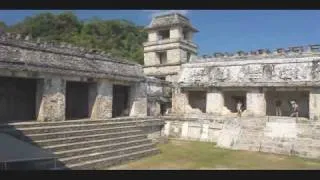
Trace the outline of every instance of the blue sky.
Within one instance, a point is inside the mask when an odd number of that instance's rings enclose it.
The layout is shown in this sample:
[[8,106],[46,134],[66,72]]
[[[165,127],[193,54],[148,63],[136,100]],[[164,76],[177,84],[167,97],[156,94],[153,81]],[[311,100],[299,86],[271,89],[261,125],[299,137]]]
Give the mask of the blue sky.
[[[314,44],[320,44],[320,10],[180,10],[181,13],[186,15],[191,21],[194,26],[200,31],[195,36],[194,41],[199,47],[199,54],[212,54],[215,52],[235,52],[239,50],[248,51],[264,48],[274,49],[276,48]],[[151,21],[151,17],[155,15],[164,12],[159,10],[73,10],[80,19],[89,19],[95,16],[104,19],[126,19],[140,25],[146,25]],[[3,21],[10,25],[19,22],[25,17],[45,11],[46,10],[0,10],[0,21]],[[54,10],[50,12],[58,13],[63,11]]]

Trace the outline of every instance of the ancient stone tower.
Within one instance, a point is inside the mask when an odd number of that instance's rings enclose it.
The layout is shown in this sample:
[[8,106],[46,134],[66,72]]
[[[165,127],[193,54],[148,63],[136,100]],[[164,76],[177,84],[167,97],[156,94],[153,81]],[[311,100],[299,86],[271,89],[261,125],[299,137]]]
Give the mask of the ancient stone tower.
[[144,73],[148,76],[153,76],[167,81],[174,82],[177,80],[177,74],[180,72],[181,64],[189,62],[191,58],[197,54],[197,45],[193,43],[192,39],[193,37],[193,33],[198,32],[191,24],[188,18],[178,13],[172,13],[168,14],[159,16],[153,18],[151,22],[146,28],[148,35],[148,41],[144,45]]

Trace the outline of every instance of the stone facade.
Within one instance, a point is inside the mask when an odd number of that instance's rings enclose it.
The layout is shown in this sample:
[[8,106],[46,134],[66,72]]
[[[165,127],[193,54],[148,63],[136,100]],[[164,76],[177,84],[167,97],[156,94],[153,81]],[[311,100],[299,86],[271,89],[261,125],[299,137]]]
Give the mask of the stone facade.
[[[172,88],[172,84],[169,82],[152,77],[148,77],[147,80],[147,99],[148,103],[147,112],[148,116],[158,116],[163,115],[167,110],[171,109],[171,104]],[[161,106],[164,106],[164,110],[165,112],[161,112]]]
[[[165,137],[192,140],[214,142],[220,147],[236,149],[252,150],[315,158],[320,158],[318,151],[318,138],[317,121],[320,117],[319,74],[320,45],[314,45],[299,47],[280,48],[273,51],[261,49],[247,53],[242,51],[235,53],[216,53],[212,56],[205,55],[197,58],[197,47],[192,41],[194,30],[188,19],[176,14],[169,14],[163,16],[155,17],[147,28],[149,35],[148,42],[144,43],[144,73],[148,76],[164,79],[172,83],[172,111],[162,118],[166,121],[166,126],[162,129],[162,133]],[[294,100],[299,106],[299,118],[289,117],[292,111],[290,102]],[[242,102],[242,114],[240,119],[237,114],[236,103]],[[169,30],[170,34],[165,40],[158,37],[165,30]],[[158,52],[168,52],[165,61],[158,56]],[[279,109],[275,107],[278,101],[280,101]],[[312,144],[301,143],[305,140]]]
[[[144,43],[144,66],[133,63],[123,59],[116,58],[94,49],[90,50],[61,43],[34,41],[28,37],[24,39],[19,35],[4,33],[0,34],[0,83],[4,84],[0,89],[0,109],[12,105],[17,105],[16,114],[29,103],[35,106],[27,112],[27,118],[43,122],[52,121],[63,121],[71,119],[86,119],[101,120],[121,116],[145,117],[150,116],[161,116],[166,122],[165,128],[156,128],[146,129],[151,137],[165,136],[172,138],[213,142],[222,147],[289,154],[296,154],[306,157],[319,158],[318,148],[319,142],[319,126],[317,122],[320,118],[320,72],[320,46],[297,47],[285,49],[278,49],[273,52],[262,50],[250,53],[240,52],[233,54],[217,53],[212,56],[197,57],[197,45],[192,42],[193,34],[197,31],[186,17],[179,14],[172,14],[155,17],[146,29],[148,33],[148,41]],[[291,118],[281,121],[292,113],[289,102],[294,100],[299,104],[299,118]],[[243,102],[243,112],[241,118],[237,117],[236,106],[237,102]],[[27,82],[14,81],[7,78],[30,80],[30,88],[25,91],[22,86]],[[283,103],[279,105],[282,115],[276,115],[276,100]],[[6,115],[13,120],[20,119],[12,111]],[[279,144],[286,148],[278,148]],[[313,143],[311,148],[307,143]]]
[[[261,116],[266,116],[268,100],[265,93],[272,92],[301,92],[305,91],[309,93],[310,98],[306,98],[305,101],[310,100],[309,110],[309,118],[318,120],[320,111],[317,110],[315,102],[316,94],[318,86],[317,71],[316,65],[320,54],[316,51],[297,54],[292,54],[282,57],[280,54],[279,57],[272,56],[254,57],[240,60],[236,58],[217,59],[213,58],[206,61],[191,62],[187,64],[183,64],[178,83],[180,88],[189,89],[202,89],[206,91],[208,99],[212,98],[211,88],[218,88],[220,92],[218,96],[223,97],[224,92],[232,90],[244,91],[246,94],[246,115]],[[223,99],[217,97],[211,101],[221,104]],[[220,114],[224,114],[223,108],[214,107],[216,110],[220,109]],[[304,102],[300,102],[302,108],[306,107]],[[294,97],[291,99],[299,99],[299,97]],[[208,104],[208,107],[213,106]]]
[[[32,120],[28,118],[34,118],[40,121],[62,121],[67,120],[70,116],[95,119],[102,119],[111,118],[113,113],[112,109],[118,107],[113,107],[113,86],[119,84],[127,86],[130,89],[126,96],[128,99],[129,116],[146,116],[147,108],[145,77],[142,66],[122,59],[116,58],[97,50],[78,47],[63,43],[45,42],[28,37],[22,38],[21,35],[6,33],[0,34],[0,77],[7,78],[31,80],[36,80],[36,92],[31,92],[23,96],[29,96],[34,93],[36,94],[34,111],[28,113],[36,115],[25,118]],[[15,104],[17,108],[21,102],[8,97],[1,100],[1,105],[8,106],[6,103]],[[17,84],[15,91],[24,92],[23,88]],[[12,121],[18,118],[11,114]],[[73,95],[69,93],[75,93],[80,91],[79,95]],[[83,116],[84,111],[88,111],[87,115]],[[15,111],[19,114],[19,108]],[[77,90],[76,87],[83,88]],[[29,104],[34,104],[31,100]]]
[[[155,17],[146,29],[148,33],[148,41],[144,43],[144,72],[147,76],[164,77],[168,81],[173,82],[177,81],[177,76],[180,71],[181,64],[188,62],[191,58],[191,56],[195,56],[197,53],[197,45],[192,42],[192,34],[197,31],[190,23],[187,18],[179,14],[171,14]],[[165,62],[161,62],[158,52],[165,53]],[[167,37],[162,37],[161,32],[167,32]]]

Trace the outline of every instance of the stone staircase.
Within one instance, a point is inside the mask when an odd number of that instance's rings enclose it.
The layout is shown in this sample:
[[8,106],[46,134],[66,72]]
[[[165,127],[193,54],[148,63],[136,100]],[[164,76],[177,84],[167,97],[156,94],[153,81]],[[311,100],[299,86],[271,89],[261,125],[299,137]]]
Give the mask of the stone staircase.
[[[266,117],[262,118],[245,118],[241,119],[241,131],[237,140],[233,145],[231,149],[242,150],[257,151],[262,152],[279,154],[300,156],[306,158],[320,159],[320,123],[311,121],[304,118],[299,118],[299,119],[288,117]],[[284,126],[279,127],[280,135],[282,130],[285,130],[284,135],[287,134],[287,136],[283,136],[279,135],[270,136],[271,127],[266,124],[278,123],[281,125],[283,122]],[[295,132],[290,132],[291,129]]]
[[4,131],[22,140],[43,148],[52,152],[57,155],[59,161],[56,170],[61,169],[104,169],[107,167],[131,160],[140,158],[159,153],[159,151],[152,140],[148,138],[148,133],[143,129],[150,127],[161,126],[165,123],[162,120],[153,118],[131,118],[118,118],[106,120],[74,120],[59,122],[52,122],[40,123],[36,122],[28,123],[17,123],[0,126],[0,131]]

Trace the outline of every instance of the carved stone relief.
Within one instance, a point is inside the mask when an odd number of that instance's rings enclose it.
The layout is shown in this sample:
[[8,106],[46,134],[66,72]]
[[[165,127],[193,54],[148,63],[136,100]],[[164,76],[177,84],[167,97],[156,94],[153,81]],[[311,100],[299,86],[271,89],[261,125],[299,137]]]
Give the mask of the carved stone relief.
[[296,67],[290,66],[284,66],[279,72],[279,78],[283,80],[292,80],[297,79],[297,71]]
[[260,79],[262,78],[263,70],[262,66],[260,65],[249,65],[247,68],[247,78],[250,80]]
[[216,67],[212,69],[211,73],[216,81],[224,82],[225,80],[229,79],[230,75],[230,70],[225,67]]
[[319,80],[320,76],[320,62],[318,61],[313,61],[312,63],[311,72],[311,76],[313,80]]
[[266,64],[264,65],[263,66],[263,78],[266,80],[271,80],[272,78],[274,69],[274,65],[272,64]]

